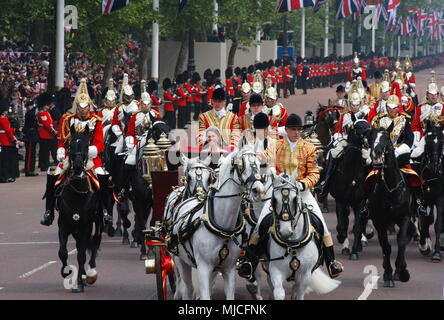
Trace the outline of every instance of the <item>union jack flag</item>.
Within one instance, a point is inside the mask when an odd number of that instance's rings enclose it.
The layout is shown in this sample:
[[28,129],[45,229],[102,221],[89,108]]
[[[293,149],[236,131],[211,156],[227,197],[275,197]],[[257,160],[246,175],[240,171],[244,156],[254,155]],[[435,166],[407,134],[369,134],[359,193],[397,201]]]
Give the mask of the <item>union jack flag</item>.
[[360,6],[361,0],[336,0],[336,4],[337,12],[336,18],[337,20],[345,18],[360,10],[361,8]]
[[114,11],[118,10],[124,7],[134,0],[103,0],[102,3],[102,14],[109,14]]
[[278,0],[278,5],[277,12],[279,13],[291,11],[307,7],[312,7],[316,5],[317,0]]
[[396,34],[399,35],[403,36],[407,36],[411,34],[412,28],[411,18],[409,17],[405,18],[400,18]]
[[388,0],[387,3],[387,11],[389,15],[389,17],[387,25],[387,30],[391,31],[394,27],[396,25],[397,19],[397,9],[399,8],[401,1],[402,0]]

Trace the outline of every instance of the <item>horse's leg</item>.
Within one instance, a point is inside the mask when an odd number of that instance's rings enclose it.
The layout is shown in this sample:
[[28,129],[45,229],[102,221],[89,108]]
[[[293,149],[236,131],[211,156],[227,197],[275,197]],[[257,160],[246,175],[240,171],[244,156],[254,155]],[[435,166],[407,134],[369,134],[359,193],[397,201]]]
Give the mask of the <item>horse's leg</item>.
[[[273,289],[273,294],[274,300],[284,300],[285,298],[285,291],[283,287],[284,276],[280,267],[277,265],[282,263],[282,261],[277,261],[279,262],[270,263],[270,269],[269,269],[271,281]],[[288,265],[288,262],[285,262],[286,265]]]
[[197,262],[197,268],[199,276],[200,294],[200,299],[203,300],[210,300],[211,298],[211,289],[212,282],[211,282],[213,270],[213,267],[202,261],[199,262],[201,263]]
[[310,277],[312,276],[310,270],[308,270],[304,272],[304,273],[297,276],[297,281],[294,282],[292,289],[292,300],[304,300],[305,293],[307,289],[309,282]]
[[431,214],[427,216],[423,216],[419,217],[419,230],[420,234],[419,245],[418,243],[419,250],[422,255],[426,256],[430,255],[432,247],[431,246],[431,239],[429,231],[430,226],[433,222],[434,218],[433,213],[433,204],[430,209]]
[[175,300],[183,299],[184,300],[191,300],[193,297],[193,292],[194,290],[192,278],[192,268],[181,260],[179,257],[174,257],[175,269],[176,267],[179,275],[178,279],[180,280],[175,284],[177,285],[176,290],[174,297]]
[[65,278],[72,273],[70,271],[66,270],[67,264],[68,255],[67,244],[68,238],[68,234],[63,226],[59,226],[58,234],[59,238],[59,248],[58,255],[62,263],[61,274],[63,278]]
[[444,200],[442,197],[438,200],[437,205],[437,213],[436,220],[434,225],[436,241],[435,242],[435,248],[434,252],[432,256],[432,261],[435,262],[440,262],[441,260],[441,245],[440,241],[442,230],[443,217],[444,209]]
[[349,255],[350,251],[348,247],[349,242],[347,238],[347,232],[348,228],[349,220],[347,212],[347,208],[345,204],[339,201],[336,201],[336,205],[337,225],[336,229],[337,231],[337,237],[339,244],[343,245],[342,248],[342,254],[345,255]]
[[130,228],[131,224],[130,220],[128,218],[129,213],[128,208],[128,201],[126,198],[124,201],[125,205],[119,204],[120,208],[120,215],[122,222],[123,231],[123,235],[122,244],[129,244],[129,236],[128,229]]
[[97,219],[94,223],[95,227],[95,231],[93,236],[90,242],[89,247],[91,251],[91,256],[89,262],[89,270],[87,270],[87,280],[86,278],[87,284],[91,285],[95,283],[97,279],[98,275],[96,269],[96,263],[97,253],[100,246],[101,241],[101,237],[103,225],[102,219]]
[[[84,287],[83,276],[86,275],[85,268],[86,259],[87,239],[87,234],[89,234],[84,230],[75,235],[77,254],[78,267],[77,288],[72,288],[72,292],[76,293],[80,293],[84,292]],[[92,233],[90,232],[89,232],[90,235]]]
[[398,251],[396,260],[395,264],[396,268],[395,272],[394,279],[402,282],[406,282],[410,279],[410,275],[407,269],[407,266],[405,258],[405,253],[406,247],[409,241],[408,236],[408,231],[410,220],[410,216],[403,216],[399,224],[400,229],[397,236]]
[[231,267],[224,270],[222,274],[224,281],[224,290],[226,298],[226,300],[234,300],[235,296],[235,289],[236,271],[235,267]]
[[393,278],[393,270],[391,266],[390,258],[391,252],[391,247],[389,241],[388,242],[387,228],[374,221],[377,231],[378,235],[378,239],[383,252],[383,263],[384,273],[383,277],[384,283],[384,287],[393,287],[395,286]]
[[123,236],[122,224],[121,209],[121,205],[118,203],[116,203],[117,215],[116,228],[114,234],[114,235],[119,237],[122,236]]
[[256,281],[252,282],[247,281],[246,287],[248,292],[249,292],[253,300],[263,300],[263,298],[261,294],[261,288],[259,283],[262,276],[260,269],[261,265],[259,263],[255,271],[255,280]]
[[352,249],[352,251],[350,255],[350,260],[359,260],[359,256],[358,252],[362,251],[361,235],[362,235],[361,225],[361,221],[360,219],[361,215],[359,211],[360,207],[359,206],[355,206],[354,208],[353,206],[354,216],[354,220],[353,229],[354,239]]

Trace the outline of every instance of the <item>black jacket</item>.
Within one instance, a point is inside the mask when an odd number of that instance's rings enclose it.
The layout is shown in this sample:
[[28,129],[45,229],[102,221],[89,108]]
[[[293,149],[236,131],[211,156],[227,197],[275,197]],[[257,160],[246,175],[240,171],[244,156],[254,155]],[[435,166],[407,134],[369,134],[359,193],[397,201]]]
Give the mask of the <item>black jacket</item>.
[[22,130],[24,135],[24,141],[37,142],[39,141],[38,124],[37,115],[38,109],[39,108],[35,107],[32,109],[27,111],[25,115],[25,122]]

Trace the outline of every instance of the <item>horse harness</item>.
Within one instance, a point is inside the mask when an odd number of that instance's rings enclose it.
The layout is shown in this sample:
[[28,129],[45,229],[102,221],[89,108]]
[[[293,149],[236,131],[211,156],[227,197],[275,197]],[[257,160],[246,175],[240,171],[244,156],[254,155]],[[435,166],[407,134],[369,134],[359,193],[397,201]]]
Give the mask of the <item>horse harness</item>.
[[[194,257],[194,251],[190,239],[202,222],[209,232],[225,240],[219,252],[219,261],[214,270],[218,270],[229,254],[228,245],[231,239],[241,249],[241,244],[236,238],[243,233],[245,228],[245,221],[240,211],[235,228],[233,230],[229,230],[217,224],[214,218],[214,198],[219,198],[226,199],[240,196],[244,198],[246,194],[245,190],[236,194],[219,196],[214,194],[219,190],[211,186],[207,196],[203,199],[197,198],[200,201],[198,205],[178,219],[173,225],[180,223],[178,234],[171,233],[166,237],[168,250],[178,256],[178,245],[181,244],[194,267],[197,267]],[[255,163],[255,158],[252,153],[249,159],[252,170],[252,174],[245,182],[245,186],[248,182],[255,181],[260,181],[262,178],[258,172],[258,169]],[[246,169],[244,158],[235,162],[233,158],[231,173],[235,170],[239,178]],[[194,197],[182,202],[176,210],[178,213],[183,205],[191,201],[197,199]],[[203,208],[203,215],[193,221],[194,215],[201,210]],[[227,181],[231,180],[239,185],[233,178],[229,178],[218,188],[220,189]],[[190,250],[186,246],[186,242],[189,242]]]

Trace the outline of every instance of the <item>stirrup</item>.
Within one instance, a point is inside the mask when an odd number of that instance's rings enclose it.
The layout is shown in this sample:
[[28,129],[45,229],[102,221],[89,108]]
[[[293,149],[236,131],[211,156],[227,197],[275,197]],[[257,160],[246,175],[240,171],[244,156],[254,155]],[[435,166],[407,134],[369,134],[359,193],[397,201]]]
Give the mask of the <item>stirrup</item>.
[[108,214],[106,210],[103,210],[103,221],[105,225],[107,225],[111,223],[112,223],[112,216]]
[[[328,272],[331,278],[335,278],[339,276],[344,270],[344,268],[341,262],[337,261],[338,260],[333,260],[329,265],[327,269],[328,269]],[[337,265],[340,270],[336,271],[333,272],[332,267],[333,265]]]

